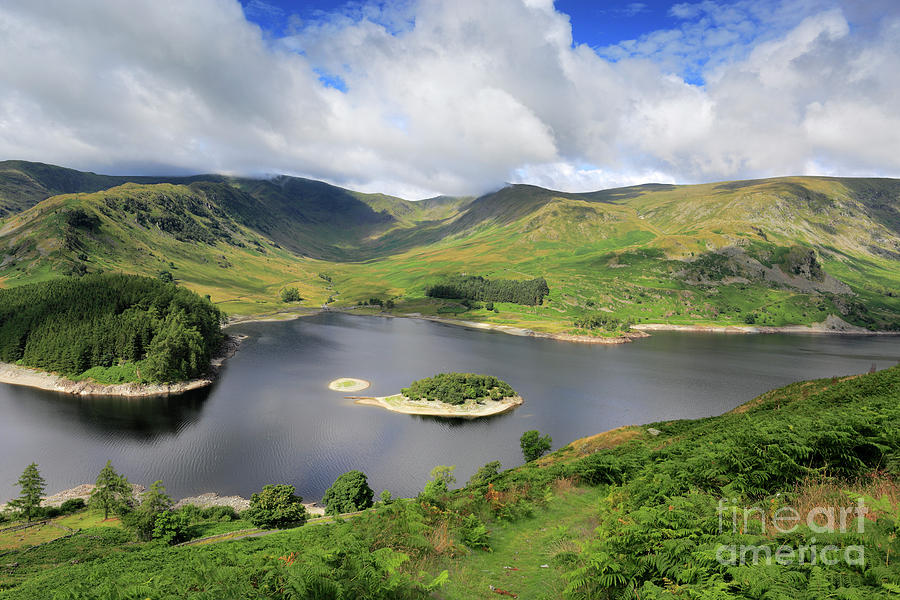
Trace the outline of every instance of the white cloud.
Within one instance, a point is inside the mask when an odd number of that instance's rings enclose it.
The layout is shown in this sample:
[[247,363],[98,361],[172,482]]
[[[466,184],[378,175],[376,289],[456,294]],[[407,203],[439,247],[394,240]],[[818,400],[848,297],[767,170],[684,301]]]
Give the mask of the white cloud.
[[[236,0],[141,1],[85,0],[80,2],[11,0],[0,5],[0,157],[39,160],[99,171],[216,171],[247,174],[285,172],[320,178],[362,189],[415,196],[476,193],[509,181],[527,181],[573,191],[652,181],[696,181],[819,171],[900,175],[898,138],[900,82],[894,73],[900,57],[900,9],[888,1],[876,15],[815,0],[719,3],[707,1],[674,5],[671,14],[684,21],[678,29],[658,32],[596,52],[585,45],[573,46],[568,16],[555,12],[552,0],[457,0],[354,5],[352,11],[295,24],[290,37],[272,41],[246,19]],[[325,85],[319,74],[342,78],[346,93]],[[267,2],[255,1],[251,10],[266,10]],[[704,85],[685,83],[699,73]]]

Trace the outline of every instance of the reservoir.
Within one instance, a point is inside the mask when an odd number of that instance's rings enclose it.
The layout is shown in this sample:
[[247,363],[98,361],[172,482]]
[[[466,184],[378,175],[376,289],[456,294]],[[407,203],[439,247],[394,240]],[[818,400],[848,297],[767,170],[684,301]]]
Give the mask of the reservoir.
[[[555,450],[573,440],[624,425],[719,415],[766,391],[798,380],[864,373],[875,363],[879,369],[897,364],[900,357],[899,337],[765,334],[743,335],[661,332],[632,343],[612,346],[578,344],[469,329],[420,320],[326,313],[293,321],[244,323],[228,329],[249,336],[210,389],[169,398],[85,398],[0,383],[0,503],[17,493],[15,482],[28,462],[37,461],[50,493],[94,480],[107,459],[132,482],[147,485],[160,478],[174,498],[210,491],[247,496],[270,483],[291,483],[306,500],[318,500],[338,475],[353,468],[365,472],[376,495],[386,488],[397,497],[419,493],[434,465],[455,465],[460,486],[482,464],[499,459],[506,469],[522,463],[518,440],[523,432],[533,428],[552,435]],[[414,380],[448,370],[492,374],[508,382],[526,401],[508,414],[470,421],[405,415],[358,404],[326,386],[338,377],[357,377],[373,383],[362,395],[393,395]]]

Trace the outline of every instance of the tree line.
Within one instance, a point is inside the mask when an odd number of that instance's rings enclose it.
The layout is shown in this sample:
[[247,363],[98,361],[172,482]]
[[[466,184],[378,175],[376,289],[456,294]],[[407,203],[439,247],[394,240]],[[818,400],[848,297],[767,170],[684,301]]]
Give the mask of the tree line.
[[539,278],[528,280],[487,279],[481,276],[468,276],[460,275],[447,278],[437,283],[426,286],[425,295],[429,297],[451,299],[465,299],[481,301],[502,302],[508,302],[525,305],[541,305],[544,297],[549,294],[549,288],[544,278]]
[[17,363],[71,376],[77,376],[94,367],[112,367],[128,363],[137,365],[140,380],[155,382],[184,380],[200,376],[208,369],[211,358],[220,347],[223,337],[221,326],[223,315],[210,301],[184,288],[155,279],[133,275],[108,273],[87,275],[79,278],[61,278],[0,291],[0,360]]
[[632,318],[621,320],[612,316],[601,314],[588,315],[575,319],[574,326],[579,329],[586,329],[590,330],[599,329],[610,331],[620,330],[623,331],[629,331],[634,323]]

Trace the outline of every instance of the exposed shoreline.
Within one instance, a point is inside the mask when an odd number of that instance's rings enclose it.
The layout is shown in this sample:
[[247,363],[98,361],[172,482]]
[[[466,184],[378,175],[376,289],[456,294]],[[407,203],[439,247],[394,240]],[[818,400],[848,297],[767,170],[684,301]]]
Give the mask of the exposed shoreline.
[[397,394],[389,397],[359,397],[347,396],[347,398],[354,399],[355,404],[362,405],[377,406],[395,412],[404,414],[450,418],[459,418],[472,419],[506,413],[523,404],[525,400],[520,396],[514,396],[496,400],[486,400],[484,404],[476,404],[470,401],[462,405],[456,406],[434,401],[412,400]]
[[637,324],[631,327],[642,332],[665,331],[672,331],[745,335],[746,334],[771,334],[775,333],[794,334],[839,335],[890,336],[900,335],[900,331],[872,331],[849,323],[833,315],[829,315],[823,322],[804,325],[770,326],[744,325],[692,325],[658,324],[649,323],[643,324]]
[[313,309],[308,307],[233,318],[225,327],[242,323],[284,321],[331,312],[361,316],[371,316],[387,318],[405,318],[422,320],[466,328],[504,333],[521,337],[530,337],[585,344],[617,345],[648,337],[655,331],[673,331],[707,333],[750,334],[770,334],[775,333],[800,334],[888,336],[900,335],[900,331],[870,330],[853,325],[834,315],[829,315],[823,322],[803,325],[772,326],[744,325],[643,323],[632,325],[631,330],[614,337],[604,337],[565,333],[550,333],[515,326],[426,315],[419,313],[358,313],[351,307]]
[[[215,492],[207,492],[198,495],[184,498],[174,502],[174,508],[180,508],[186,505],[193,505],[203,508],[214,506],[230,506],[240,513],[250,507],[250,500],[237,495],[229,496],[221,496]],[[68,499],[81,499],[87,502],[95,485],[86,483],[72,488],[66,489],[51,495],[44,496],[41,501],[41,506],[48,507],[58,507]],[[316,502],[303,502],[309,513],[315,515],[324,515],[324,508]],[[132,484],[132,492],[137,499],[146,489],[143,485]],[[0,506],[0,510],[6,508],[5,504]]]
[[507,325],[455,319],[425,315],[418,313],[408,313],[394,314],[390,313],[364,314],[355,313],[350,309],[325,309],[320,312],[334,312],[362,316],[374,316],[388,318],[405,318],[429,321],[448,325],[480,330],[495,331],[521,337],[530,337],[577,343],[609,345],[628,343],[640,338],[649,337],[647,333],[639,331],[633,331],[622,334],[616,337],[603,337],[564,333],[553,333],[536,331],[531,329]]
[[225,335],[220,353],[212,359],[208,373],[203,377],[187,381],[168,384],[141,384],[135,383],[105,384],[89,381],[74,381],[63,376],[35,368],[0,362],[0,383],[30,387],[51,391],[83,396],[97,395],[108,396],[135,397],[169,396],[209,386],[214,382],[225,361],[236,353],[241,343],[248,336],[238,335]]
[[261,322],[272,322],[289,321],[305,317],[317,315],[327,311],[328,309],[305,307],[295,307],[293,308],[270,312],[249,315],[231,316],[228,320],[223,329],[239,324]]

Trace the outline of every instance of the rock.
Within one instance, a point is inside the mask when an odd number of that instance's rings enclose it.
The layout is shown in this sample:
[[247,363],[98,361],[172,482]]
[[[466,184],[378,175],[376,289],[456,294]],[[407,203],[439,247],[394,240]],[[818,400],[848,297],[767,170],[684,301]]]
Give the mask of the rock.
[[[67,500],[71,499],[80,498],[87,502],[90,498],[91,493],[96,486],[92,484],[83,484],[72,488],[68,489],[46,497],[42,499],[41,505],[47,507],[58,507]],[[147,489],[139,484],[132,484],[132,488],[135,498],[139,500],[139,496]]]
[[[188,505],[194,505],[200,508],[206,508],[214,506],[231,506],[236,512],[241,512],[248,509],[250,505],[250,500],[239,496],[220,496],[214,492],[208,492],[197,496],[184,498],[176,502],[174,506],[176,509]],[[324,515],[324,508],[313,502],[314,503],[303,503],[309,514],[319,516]]]
[[247,499],[239,496],[220,496],[214,492],[209,492],[192,497],[184,498],[177,501],[174,505],[176,509],[188,505],[193,505],[202,508],[206,508],[214,506],[229,506],[233,508],[239,513],[249,508],[251,502]]
[[663,433],[659,430],[654,428],[648,428],[646,432],[653,436],[657,436]]

